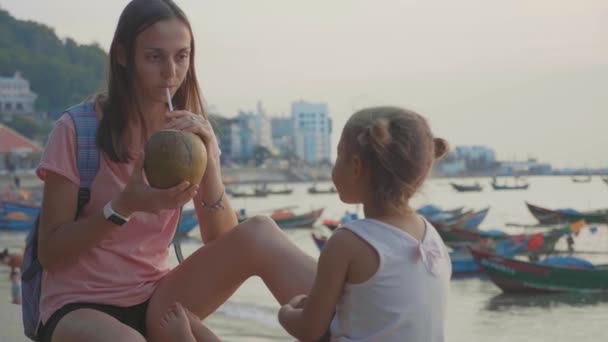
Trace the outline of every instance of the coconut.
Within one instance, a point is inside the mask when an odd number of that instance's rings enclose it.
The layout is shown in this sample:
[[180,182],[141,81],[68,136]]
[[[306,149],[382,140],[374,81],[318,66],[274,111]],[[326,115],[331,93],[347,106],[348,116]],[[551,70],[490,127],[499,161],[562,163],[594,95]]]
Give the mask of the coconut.
[[150,186],[160,189],[167,189],[175,186],[187,180],[191,184],[199,184],[201,181],[207,166],[207,154],[205,146],[199,137],[192,133],[175,130],[160,130],[152,135],[146,143],[145,148],[144,170]]

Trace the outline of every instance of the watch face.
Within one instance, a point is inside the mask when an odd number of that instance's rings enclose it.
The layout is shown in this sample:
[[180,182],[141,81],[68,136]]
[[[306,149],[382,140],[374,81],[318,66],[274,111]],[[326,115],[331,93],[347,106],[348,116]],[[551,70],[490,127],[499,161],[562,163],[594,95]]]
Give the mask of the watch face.
[[113,214],[108,217],[108,220],[118,225],[122,225],[127,222],[126,221],[117,216]]

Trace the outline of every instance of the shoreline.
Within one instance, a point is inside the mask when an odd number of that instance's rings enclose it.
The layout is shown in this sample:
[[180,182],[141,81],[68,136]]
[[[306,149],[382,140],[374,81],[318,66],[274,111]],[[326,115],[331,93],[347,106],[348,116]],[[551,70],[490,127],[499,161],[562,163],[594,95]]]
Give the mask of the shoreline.
[[[326,177],[317,177],[316,181],[314,178],[293,177],[288,170],[254,168],[250,167],[244,168],[233,168],[223,167],[222,172],[225,180],[225,184],[236,185],[253,185],[261,183],[276,184],[282,184],[291,183],[295,184],[308,183],[317,183],[331,182],[330,172]],[[21,187],[27,190],[36,189],[41,187],[43,183],[38,178],[32,170],[16,172],[21,181]],[[453,176],[431,175],[427,180],[451,180],[490,179],[494,177],[493,175],[472,175]],[[531,175],[521,175],[520,178],[527,178],[531,179],[545,177],[565,177],[569,178],[578,177],[582,175],[550,174],[535,174]],[[13,183],[13,175],[7,174],[0,174],[0,192],[7,186]],[[495,177],[499,179],[514,178],[515,176],[500,175]],[[590,177],[602,177],[608,175],[598,174],[594,174]]]

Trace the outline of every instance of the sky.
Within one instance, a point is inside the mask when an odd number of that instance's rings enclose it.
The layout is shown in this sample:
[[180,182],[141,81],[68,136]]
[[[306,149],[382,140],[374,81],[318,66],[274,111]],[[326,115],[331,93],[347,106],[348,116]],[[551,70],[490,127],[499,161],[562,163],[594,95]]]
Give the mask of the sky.
[[[225,116],[234,116],[239,109],[254,110],[259,99],[270,115],[289,115],[291,101],[303,100],[328,103],[334,124],[332,145],[336,146],[342,127],[354,110],[373,105],[397,105],[415,110],[427,117],[436,136],[444,137],[451,145],[485,145],[494,148],[500,160],[522,160],[532,157],[551,163],[556,167],[608,167],[608,57],[608,0],[524,0],[495,1],[477,0],[441,1],[401,0],[176,0],[192,22],[197,48],[196,66],[204,95],[208,103]],[[79,0],[0,0],[0,6],[19,19],[33,20],[53,27],[60,38],[70,37],[81,43],[96,42],[108,50],[119,15],[128,0],[85,1]]]

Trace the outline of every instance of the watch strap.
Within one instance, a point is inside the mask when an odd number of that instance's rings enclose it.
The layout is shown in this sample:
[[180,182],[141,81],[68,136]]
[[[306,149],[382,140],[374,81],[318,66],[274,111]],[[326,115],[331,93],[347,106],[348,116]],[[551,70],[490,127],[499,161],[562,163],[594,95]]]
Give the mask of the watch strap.
[[111,201],[110,201],[104,206],[103,211],[104,217],[108,220],[117,225],[122,225],[128,222],[130,217],[126,217],[114,211],[111,205]]

